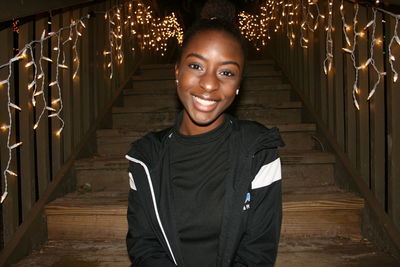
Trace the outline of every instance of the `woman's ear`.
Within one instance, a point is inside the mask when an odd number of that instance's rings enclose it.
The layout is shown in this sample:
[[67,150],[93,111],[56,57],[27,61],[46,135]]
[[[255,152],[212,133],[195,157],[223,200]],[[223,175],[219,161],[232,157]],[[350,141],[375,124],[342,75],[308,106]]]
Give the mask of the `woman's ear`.
[[175,65],[175,79],[178,80],[179,74],[179,66],[177,62]]

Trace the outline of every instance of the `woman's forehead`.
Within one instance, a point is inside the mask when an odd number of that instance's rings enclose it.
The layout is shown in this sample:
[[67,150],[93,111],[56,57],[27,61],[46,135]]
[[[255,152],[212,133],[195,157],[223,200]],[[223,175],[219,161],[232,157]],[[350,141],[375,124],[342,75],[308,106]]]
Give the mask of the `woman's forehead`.
[[192,53],[197,53],[214,54],[237,58],[239,60],[243,60],[243,52],[240,44],[238,40],[229,33],[223,31],[217,30],[204,30],[193,35],[186,45],[183,51],[183,58]]

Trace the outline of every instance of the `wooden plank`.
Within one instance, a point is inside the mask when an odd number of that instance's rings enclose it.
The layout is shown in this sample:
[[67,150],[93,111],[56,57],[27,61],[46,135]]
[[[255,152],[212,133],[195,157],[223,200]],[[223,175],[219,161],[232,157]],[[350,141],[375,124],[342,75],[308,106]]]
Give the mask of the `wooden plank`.
[[320,42],[321,42],[320,38],[321,38],[320,34],[314,32],[314,60],[312,64],[313,64],[314,68],[315,88],[314,95],[314,106],[316,110],[320,113],[321,105],[321,96],[320,77],[320,72],[319,74],[320,69],[318,66],[321,64],[320,59]]
[[[62,139],[63,132],[58,134],[61,128],[61,121],[56,117],[51,117],[51,133],[49,136],[51,144],[52,155],[51,159],[52,165],[52,177],[55,177],[57,173],[60,169],[63,162]],[[51,81],[58,81],[58,80],[62,72],[67,72],[63,68],[59,68],[57,65],[62,63],[61,49],[55,50],[53,49],[62,45],[61,35],[60,39],[56,37],[51,38],[51,57],[53,61],[51,72]],[[51,105],[53,109],[59,110],[61,106],[59,102],[52,103],[54,101],[61,97],[62,100],[62,92],[60,97],[59,89],[58,84],[54,86],[50,87],[51,93]],[[52,17],[51,29],[55,32],[62,27],[62,15],[58,14]],[[61,86],[60,89],[61,92]]]
[[[91,118],[91,103],[90,99],[92,99],[92,92],[93,88],[91,84],[92,78],[92,71],[90,67],[89,54],[93,51],[90,51],[89,44],[90,46],[89,34],[86,28],[80,27],[79,26],[79,30],[82,34],[81,41],[80,39],[81,45],[81,50],[80,54],[82,75],[80,80],[81,84],[80,85],[82,89],[82,115],[83,131],[86,132],[90,128]],[[88,8],[82,8],[80,16],[81,17],[85,16],[89,12]],[[87,20],[83,22],[87,25]]]
[[[380,204],[385,208],[386,190],[386,176],[385,163],[386,159],[385,152],[386,141],[385,104],[385,97],[384,76],[381,76],[381,81],[379,85],[376,89],[375,95],[373,97],[370,101],[370,129],[371,134],[370,138],[371,150],[371,188]],[[383,44],[376,44],[374,48],[374,61],[377,68],[380,72],[384,72],[384,61]],[[383,40],[383,36],[382,13],[377,13],[377,21],[375,37],[377,37]],[[370,66],[370,87],[373,87],[377,80],[378,76],[375,71]]]
[[[319,131],[326,139],[328,143],[337,156],[337,158],[341,163],[349,174],[352,180],[358,189],[361,195],[366,201],[369,212],[375,223],[374,225],[381,234],[383,235],[375,237],[384,242],[391,242],[395,247],[400,248],[400,234],[399,227],[395,225],[392,213],[391,212],[391,217],[383,210],[374,196],[360,176],[359,171],[355,168],[355,164],[350,160],[348,155],[338,145],[332,134],[327,128],[318,115],[317,110],[313,107],[309,101],[289,78],[289,81],[292,85],[293,89],[298,93],[305,106],[310,112],[312,119],[317,123]],[[395,180],[399,175],[398,175],[391,178],[389,189],[393,190],[392,185],[399,187],[399,181]],[[278,65],[281,67],[285,75],[287,75],[287,73],[283,66],[282,62],[277,60]],[[399,168],[398,164],[396,164],[394,173],[398,174]],[[392,206],[393,192],[391,190],[390,200]],[[400,195],[395,195],[397,201],[396,204],[399,203],[398,199]],[[400,149],[396,149],[395,153],[400,152]],[[390,100],[396,103],[396,100]],[[274,54],[271,55],[275,58]],[[398,89],[396,92],[400,92]],[[399,112],[395,114],[400,114]]]
[[[301,71],[299,67],[300,67],[300,63],[299,58],[300,52],[301,52],[298,44],[297,39],[294,41],[293,52],[292,64],[293,74],[293,79],[299,86],[300,91],[302,88],[300,81],[300,75],[299,75]],[[296,32],[295,30],[295,34],[297,35]],[[299,36],[295,36],[297,37]]]
[[[332,32],[332,36],[334,44],[333,49],[333,66],[332,70],[334,73],[334,86],[335,108],[335,125],[336,129],[335,133],[336,139],[338,143],[343,150],[345,149],[345,118],[344,111],[345,107],[344,92],[344,62],[343,58],[344,58],[342,47],[344,47],[343,39],[342,26],[342,21],[340,16],[333,15],[333,26],[335,30]],[[340,5],[333,4],[333,14],[340,14],[339,11]]]
[[101,264],[102,265],[111,265],[114,267],[124,267],[129,266],[132,264],[130,260],[126,248],[125,240],[107,241],[60,241],[56,241],[48,241],[40,250],[36,250],[31,256],[25,258],[13,265],[13,267],[40,266],[40,267],[63,266],[92,266]]
[[[386,70],[388,71],[387,76],[387,96],[386,94],[387,107],[386,111],[388,115],[387,120],[388,123],[387,128],[388,140],[387,147],[388,169],[388,212],[395,225],[400,229],[400,163],[400,107],[399,103],[400,97],[400,82],[398,79],[396,83],[393,82],[393,74],[389,65],[388,54],[386,54]],[[392,33],[394,31],[395,19],[391,17],[385,17],[387,30],[384,32],[388,32]],[[400,56],[400,50],[398,46],[392,46],[392,54],[399,58]]]
[[42,218],[44,206],[49,202],[60,189],[60,185],[62,185],[69,176],[67,175],[71,172],[74,163],[86,148],[87,144],[95,134],[95,131],[100,127],[118,98],[122,91],[130,81],[130,77],[138,68],[140,62],[136,62],[136,64],[130,73],[115,93],[113,97],[106,107],[101,111],[95,122],[79,144],[74,150],[69,158],[53,181],[50,184],[48,189],[45,194],[33,207],[29,216],[18,229],[14,237],[7,246],[0,253],[0,267],[10,263],[21,250],[20,249],[26,245],[27,239],[29,243],[33,232],[37,231],[38,228],[36,222]]
[[309,75],[310,77],[310,69],[309,62],[310,52],[310,48],[307,44],[308,48],[304,49],[303,50],[303,59],[302,57],[303,66],[309,66],[306,68],[304,68],[303,73],[303,91],[305,94],[305,95],[309,96],[310,84]]
[[[369,91],[369,80],[367,68],[359,70],[359,101],[360,110],[358,112],[358,132],[359,134],[357,138],[358,144],[358,166],[360,170],[361,175],[368,186],[370,186],[370,167],[369,169],[370,157],[369,116],[369,104],[367,100]],[[369,49],[369,44],[366,32],[364,37],[358,38],[358,65],[366,64],[365,63],[369,57],[368,53]],[[358,16],[359,25],[366,25],[370,21],[367,17],[367,8],[360,5]]]
[[34,1],[8,1],[6,10],[5,8],[0,11],[0,21],[12,20],[13,18],[17,18],[34,15],[47,12],[50,10],[65,8],[70,6],[93,2],[95,0],[54,0],[50,1],[44,0],[36,0]]
[[[109,62],[109,57],[103,56],[101,51],[110,51],[110,45],[108,41],[107,43],[108,37],[108,24],[104,18],[104,16],[100,16],[96,18],[97,24],[97,35],[100,38],[99,43],[100,47],[98,47],[98,55],[100,59],[99,64],[101,68],[103,75],[98,74],[98,87],[96,87],[96,91],[98,94],[97,103],[98,112],[102,109],[106,101],[107,91],[111,90],[109,89],[110,84],[109,77],[110,74],[107,65]],[[105,2],[98,5],[100,10],[107,10],[108,7]]]
[[[20,149],[21,153],[20,155],[21,159],[20,165],[22,182],[21,185],[21,194],[22,220],[24,220],[33,204],[36,200],[35,175],[36,170],[35,167],[35,149],[33,124],[34,126],[33,109],[31,98],[33,89],[28,90],[28,84],[32,82],[34,70],[32,66],[28,68],[24,67],[26,63],[32,60],[29,49],[27,52],[28,58],[19,65],[19,70],[20,106],[22,110],[20,113],[20,137],[23,144]],[[21,49],[33,39],[33,29],[34,25],[32,21],[27,23],[22,25],[21,24],[19,36],[19,48]]]
[[322,64],[325,58],[326,52],[325,30],[318,30],[317,33],[318,39],[318,43],[316,47],[318,50],[318,54],[317,58],[318,60],[315,65],[316,69],[316,73],[319,84],[317,87],[320,93],[319,97],[319,105],[320,115],[325,124],[329,126],[328,115],[329,112],[328,101],[329,96],[328,93],[327,78],[325,74],[323,69]]
[[298,71],[296,72],[298,76],[298,81],[301,88],[304,93],[304,85],[306,69],[309,69],[304,67],[304,55],[305,51],[304,50],[301,46],[297,45],[298,49],[297,64],[297,69]]
[[[346,145],[345,150],[352,163],[356,166],[357,158],[356,150],[357,138],[356,115],[356,109],[353,103],[352,94],[353,86],[355,78],[355,71],[353,67],[353,63],[351,59],[350,54],[345,53],[344,66],[344,70],[345,90],[345,119],[346,123],[345,125],[346,133],[345,131],[346,139]],[[353,18],[353,5],[344,1],[345,17],[346,21],[351,21]],[[349,37],[352,41],[352,36],[350,32]]]
[[[82,67],[80,63],[80,59],[79,54],[81,50],[81,38],[79,37],[76,43],[76,49],[74,49],[75,41],[77,36],[75,31],[74,33],[72,43],[73,48],[72,49],[72,57],[73,61],[71,63],[71,67],[73,71],[72,74],[76,73],[75,79],[73,76],[72,85],[72,91],[73,107],[72,111],[73,115],[73,137],[74,135],[73,141],[74,147],[78,144],[81,138],[83,132],[82,121],[82,88],[80,84],[80,80],[82,79],[82,75],[85,75],[82,71]],[[72,10],[72,19],[76,20],[80,18],[80,14],[79,9]]]
[[[103,38],[96,34],[99,26],[100,28],[100,23],[97,22],[101,16],[90,17],[86,24],[87,26],[87,31],[89,42],[89,48],[90,50],[89,59],[91,71],[91,97],[90,102],[91,112],[90,110],[91,115],[90,120],[95,120],[98,110],[98,103],[97,98],[98,94],[97,92],[99,85],[97,72],[103,67],[99,64],[103,57],[99,49],[99,43],[101,43],[100,38]],[[92,7],[93,10],[99,10],[98,8],[99,4]]]
[[[100,108],[101,104],[101,94],[104,90],[104,85],[102,81],[103,77],[101,76],[107,75],[105,71],[105,56],[101,53],[105,50],[104,33],[104,29],[105,25],[103,16],[96,16],[95,18],[91,19],[89,27],[93,30],[93,35],[99,38],[97,42],[94,42],[95,60],[95,69],[93,70],[95,74],[94,93],[95,102],[94,100],[95,112],[96,116]],[[103,10],[104,4],[100,3],[96,5],[96,10]],[[100,71],[105,75],[97,75]],[[96,27],[91,26],[96,23]]]
[[[64,162],[68,159],[72,152],[74,148],[73,137],[74,126],[73,121],[73,101],[72,78],[73,72],[72,49],[72,41],[69,41],[62,46],[63,58],[64,64],[68,66],[68,70],[60,72],[60,75],[62,92],[64,109],[62,113],[63,118],[65,123],[64,129],[62,135],[63,142]],[[62,23],[63,27],[70,25],[72,12],[70,11],[65,11],[62,15]],[[70,31],[66,30],[61,33],[63,43],[68,39],[70,35]]]
[[[109,79],[107,75],[103,75],[106,88],[105,92],[106,92],[103,105],[105,105],[112,94],[115,88],[116,81],[118,74],[117,68],[117,64],[114,56],[113,62],[114,70],[112,79]],[[111,1],[106,2],[106,10],[112,9],[110,8],[113,7],[115,3],[113,0],[109,0]],[[109,31],[108,27],[107,29],[106,27],[106,32],[105,36],[107,36],[108,38]],[[115,51],[114,49],[114,53],[115,55]]]
[[307,91],[308,95],[308,97],[314,108],[315,106],[315,87],[315,67],[314,62],[315,48],[314,33],[309,33],[308,36],[309,43],[308,44],[309,48],[308,49],[308,67],[309,71],[308,80],[309,80],[308,85],[309,87]]
[[[38,194],[40,198],[44,193],[50,180],[51,174],[49,156],[50,152],[49,147],[49,133],[48,112],[45,110],[36,130],[35,138],[36,140],[37,175],[38,183]],[[48,61],[40,60],[44,75],[39,81],[37,92],[43,90],[43,94],[47,102],[49,101],[48,96],[48,84],[50,83],[48,75]],[[44,29],[47,33],[48,21],[47,17],[35,21],[36,27],[35,39],[40,39],[40,38]],[[43,96],[39,95],[36,99],[36,113],[35,124],[38,123],[40,115],[48,103],[44,103]],[[41,54],[41,48],[39,44],[35,51],[38,62],[38,76],[41,72],[39,61]],[[47,49],[48,45],[44,40],[42,49],[43,55],[49,57]]]
[[[4,202],[1,204],[2,212],[2,244],[6,246],[12,237],[19,224],[19,212],[18,177],[7,175],[8,189],[8,195]],[[13,33],[11,28],[8,28],[0,31],[0,39],[3,40],[0,47],[1,47],[0,60],[1,64],[7,63],[13,56]],[[3,172],[6,168],[9,158],[9,152],[7,148],[7,141],[9,130],[2,130],[1,132],[0,145],[1,181],[2,195],[5,188],[5,182]],[[8,95],[7,84],[5,84],[0,86],[0,125],[9,125],[8,102]],[[13,145],[16,141],[16,127],[15,114],[16,110],[11,109],[12,125],[10,140],[10,145]],[[18,173],[16,161],[16,148],[11,152],[12,160],[9,169],[14,172]],[[13,74],[10,78],[10,85],[9,89],[11,101],[15,104],[15,89],[13,85],[14,77]],[[0,69],[0,80],[2,81],[8,78],[9,72],[9,67]],[[13,66],[11,71],[14,71]]]

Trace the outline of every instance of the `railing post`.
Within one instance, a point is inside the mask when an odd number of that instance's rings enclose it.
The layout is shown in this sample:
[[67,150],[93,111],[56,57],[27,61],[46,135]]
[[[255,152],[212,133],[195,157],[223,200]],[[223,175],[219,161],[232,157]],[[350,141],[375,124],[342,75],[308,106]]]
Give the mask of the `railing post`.
[[[49,157],[49,123],[47,109],[43,114],[43,115],[35,131],[36,149],[37,170],[38,182],[38,190],[39,198],[43,195],[51,178],[51,167]],[[35,50],[35,57],[38,61],[38,74],[40,74],[42,67],[44,75],[42,79],[38,79],[37,91],[42,91],[48,101],[49,95],[48,91],[49,80],[48,61],[41,60],[41,52],[44,56],[49,57],[48,50],[48,40],[45,41],[43,41],[43,47],[38,46]],[[36,21],[36,33],[35,35],[36,39],[40,39],[44,30],[48,31],[48,19],[47,16]],[[42,95],[36,96],[35,123],[38,123],[39,117],[47,103],[43,103]],[[42,63],[40,68],[39,59]]]
[[[32,89],[28,90],[27,86],[33,79],[33,67],[26,68],[25,65],[32,59],[28,53],[28,59],[19,63],[19,91],[20,105],[21,109],[19,122],[20,126],[20,139],[24,142],[20,149],[20,176],[23,183],[21,183],[21,194],[22,216],[22,220],[25,219],[30,209],[36,200],[36,179],[35,172],[36,174],[35,165],[35,155],[34,132],[33,127],[34,123],[33,112],[33,107],[31,101],[31,95]],[[19,48],[20,50],[33,38],[33,22],[28,22],[20,27],[20,32],[18,36]],[[1,145],[2,149],[5,146]]]
[[[370,132],[369,123],[369,102],[367,101],[369,90],[369,80],[368,73],[367,69],[360,69],[359,72],[359,88],[358,101],[361,109],[357,112],[358,116],[358,128],[359,128],[357,137],[358,155],[358,162],[357,164],[360,169],[361,175],[366,183],[370,188],[370,175],[369,168],[370,158],[369,160],[370,153],[369,140],[370,142],[369,130]],[[369,48],[368,43],[368,36],[366,32],[363,38],[358,38],[358,66],[362,66],[366,62],[369,57],[368,52]],[[366,7],[360,5],[359,10],[358,21],[360,26],[357,25],[357,31],[362,31],[362,25],[366,25],[369,21],[367,18],[367,12]]]
[[[19,224],[19,210],[18,177],[7,175],[8,179],[8,198],[1,204],[2,214],[2,232],[3,236],[2,245],[7,245],[13,234]],[[13,57],[13,33],[11,29],[0,31],[1,47],[1,51],[5,51],[0,54],[0,62],[8,62],[9,59]],[[10,142],[12,146],[16,141],[15,135],[16,125],[13,123],[13,128],[11,129],[1,131],[0,142],[1,149],[0,160],[1,170],[4,170],[7,164],[9,157],[9,152],[7,148],[7,141],[8,131],[12,131]],[[9,117],[7,109],[8,105],[7,88],[7,84],[0,85],[0,121],[1,125],[9,125]],[[9,69],[6,67],[0,70],[0,81],[6,80],[9,74]],[[10,168],[13,172],[17,172],[17,165],[15,159],[16,152],[15,149],[11,152],[14,160],[11,163]],[[10,90],[11,100],[14,101],[14,78],[10,76]],[[3,171],[1,172],[2,190],[2,194],[5,188]],[[16,110],[11,110],[11,114],[14,122],[15,122],[15,114]]]

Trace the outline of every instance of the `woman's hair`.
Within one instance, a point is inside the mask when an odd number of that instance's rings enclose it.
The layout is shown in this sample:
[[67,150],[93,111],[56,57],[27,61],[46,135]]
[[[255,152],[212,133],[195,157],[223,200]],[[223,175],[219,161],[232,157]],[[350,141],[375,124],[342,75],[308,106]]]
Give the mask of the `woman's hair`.
[[216,18],[210,19],[202,19],[198,21],[190,28],[187,31],[184,35],[182,46],[178,52],[177,63],[179,64],[181,57],[182,53],[187,45],[196,34],[207,31],[219,31],[224,32],[232,36],[240,45],[244,58],[246,58],[246,46],[243,38],[238,28],[227,20]]

